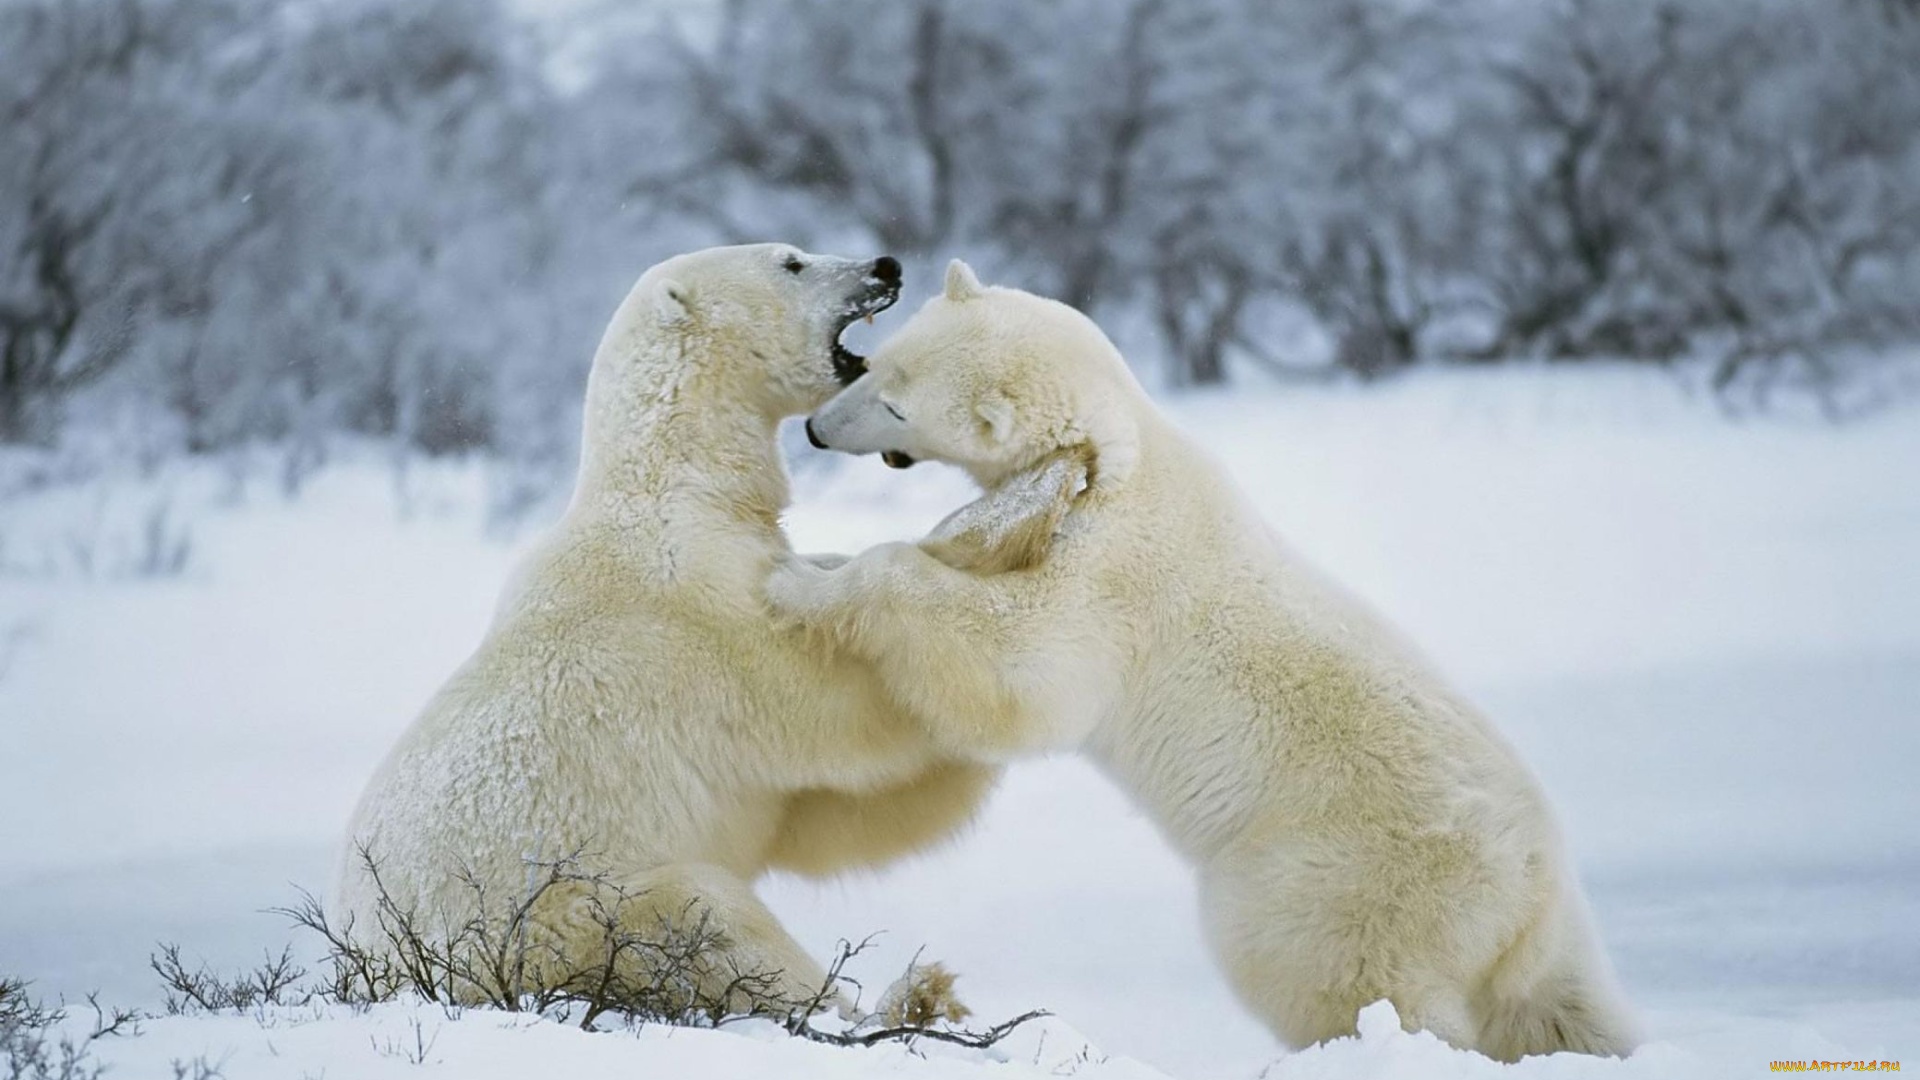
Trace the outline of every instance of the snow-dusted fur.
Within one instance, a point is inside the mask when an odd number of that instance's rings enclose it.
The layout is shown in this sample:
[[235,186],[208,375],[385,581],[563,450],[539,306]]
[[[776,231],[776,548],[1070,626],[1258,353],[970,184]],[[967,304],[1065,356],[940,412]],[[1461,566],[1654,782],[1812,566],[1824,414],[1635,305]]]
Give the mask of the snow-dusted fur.
[[[619,308],[592,363],[578,488],[564,517],[516,571],[484,640],[406,732],[363,794],[350,828],[337,901],[364,934],[376,922],[375,890],[353,849],[364,844],[377,860],[382,883],[401,906],[419,909],[430,927],[471,915],[471,892],[454,875],[467,870],[501,903],[522,893],[532,860],[584,851],[583,867],[610,871],[613,883],[646,899],[628,914],[644,929],[705,913],[730,945],[729,962],[741,972],[782,972],[780,990],[796,997],[817,989],[824,973],[753,894],[749,884],[771,866],[819,874],[877,862],[935,843],[969,819],[996,777],[993,767],[934,758],[924,727],[893,705],[866,666],[767,616],[761,590],[770,566],[791,552],[778,523],[789,493],[774,434],[781,418],[815,407],[839,388],[833,342],[850,319],[883,306],[897,293],[898,268],[763,245],[709,250],[667,260],[645,273]],[[536,915],[571,955],[591,957],[602,941],[581,888]]]
[[1021,489],[1069,506],[1046,555],[1029,568],[988,575],[959,571],[912,544],[881,545],[834,569],[789,562],[768,584],[774,607],[874,662],[894,692],[926,717],[949,748],[995,762],[1051,749],[1083,748],[1129,791],[1198,871],[1207,932],[1219,962],[1246,1003],[1286,1042],[1298,1046],[1353,1032],[1359,1008],[1389,998],[1406,1024],[1502,1059],[1563,1050],[1624,1055],[1635,1041],[1541,790],[1504,739],[1365,608],[1302,564],[1246,503],[1221,470],[1157,411],[1099,328],[1069,307],[1011,289],[984,287],[958,262],[937,296],[876,353],[869,372],[811,418],[813,436],[835,449],[943,460],[966,468],[987,490]]

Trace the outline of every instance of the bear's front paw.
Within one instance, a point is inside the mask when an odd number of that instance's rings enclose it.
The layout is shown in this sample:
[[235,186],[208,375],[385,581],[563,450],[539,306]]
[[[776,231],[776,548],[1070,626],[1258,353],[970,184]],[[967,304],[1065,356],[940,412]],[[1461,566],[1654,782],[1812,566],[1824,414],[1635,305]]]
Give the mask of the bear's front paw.
[[971,1015],[971,1010],[960,1001],[954,989],[958,977],[939,962],[921,963],[917,961],[884,992],[874,1014],[883,1026],[889,1028],[927,1028],[939,1020],[957,1024]]

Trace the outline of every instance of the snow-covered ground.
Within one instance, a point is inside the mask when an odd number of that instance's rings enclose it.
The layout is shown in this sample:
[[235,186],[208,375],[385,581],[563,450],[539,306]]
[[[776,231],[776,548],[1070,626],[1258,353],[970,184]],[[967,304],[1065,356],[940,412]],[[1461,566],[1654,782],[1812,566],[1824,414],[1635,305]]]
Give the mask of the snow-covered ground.
[[[1610,949],[1655,1041],[1631,1062],[1529,1062],[1522,1076],[1749,1076],[1779,1059],[1920,1060],[1920,411],[1892,412],[1849,427],[1723,419],[1658,378],[1628,371],[1520,371],[1424,375],[1374,390],[1292,389],[1175,399],[1173,412],[1220,456],[1297,546],[1392,616],[1491,711],[1543,777],[1563,816]],[[266,908],[326,882],[330,846],[361,783],[410,715],[477,640],[515,548],[481,527],[483,466],[419,467],[410,514],[396,512],[391,477],[372,459],[321,472],[298,501],[283,501],[268,473],[244,482],[222,468],[58,489],[0,503],[0,972],[30,977],[44,995],[99,989],[118,1004],[152,1004],[158,989],[144,962],[156,939],[233,967],[290,937]],[[983,1019],[1045,1006],[1060,1015],[1044,1046],[1010,1043],[998,1072],[1102,1076],[1253,1077],[1281,1054],[1217,978],[1199,940],[1189,876],[1144,820],[1088,766],[1066,757],[1014,768],[979,826],[964,840],[884,873],[821,884],[776,878],[763,891],[797,935],[825,955],[837,938],[888,931],[865,976],[885,980],[920,946],[963,973],[962,990]],[[589,1035],[470,1013],[456,1021],[425,1011],[444,1076],[528,1075],[501,1063],[567,1061],[572,1075],[965,1075],[980,1055],[848,1051],[719,1031]],[[124,1075],[146,1076],[174,1057],[227,1056],[227,1077],[415,1075],[411,1063],[381,1051],[382,1034],[412,1030],[398,1008],[361,1016],[149,1020],[140,1038],[97,1043]],[[931,465],[904,473],[804,452],[790,525],[801,548],[843,550],[916,533],[970,494],[964,479]],[[1270,1076],[1482,1076],[1490,1063],[1385,1030],[1280,1060]],[[183,574],[132,576],[159,504],[167,536],[191,536]]]
[[[554,1076],[585,1078],[667,1077],[676,1080],[1043,1080],[1172,1080],[1167,1074],[1135,1059],[1103,1053],[1072,1027],[1051,1019],[1031,1024],[988,1050],[965,1049],[928,1041],[848,1050],[797,1040],[764,1021],[738,1024],[721,1031],[661,1027],[593,1033],[526,1016],[483,1012],[449,1013],[435,1006],[394,1004],[359,1013],[337,1007],[266,1009],[245,1014],[144,1020],[136,1033],[85,1043],[91,1019],[73,1019],[59,1032],[87,1049],[115,1077],[190,1077],[197,1080],[303,1080],[322,1075],[367,1080],[407,1080],[424,1075],[473,1080],[524,1080]],[[1260,1080],[1735,1080],[1767,1072],[1774,1061],[1827,1062],[1862,1060],[1860,1046],[1896,1046],[1912,1037],[1911,1009],[1856,1005],[1795,1022],[1727,1017],[1688,1023],[1676,1037],[1647,1046],[1626,1062],[1565,1055],[1527,1059],[1510,1067],[1451,1049],[1426,1033],[1403,1033],[1389,1003],[1380,1002],[1361,1012],[1359,1035],[1277,1059],[1259,1074]]]

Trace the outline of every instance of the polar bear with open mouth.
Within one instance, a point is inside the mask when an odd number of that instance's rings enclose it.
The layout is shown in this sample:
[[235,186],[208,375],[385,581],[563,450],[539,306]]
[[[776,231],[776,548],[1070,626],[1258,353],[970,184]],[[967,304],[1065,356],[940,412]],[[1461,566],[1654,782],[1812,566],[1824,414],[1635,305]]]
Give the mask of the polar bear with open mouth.
[[[997,777],[997,768],[936,754],[922,723],[895,704],[866,664],[769,618],[761,589],[771,566],[791,553],[778,522],[789,492],[775,437],[780,419],[814,408],[863,372],[863,361],[839,341],[848,324],[891,306],[902,283],[897,260],[836,258],[772,244],[709,249],[670,259],[645,272],[620,306],[592,362],[577,490],[564,516],[516,571],[483,642],[408,728],[364,792],[351,823],[334,906],[370,937],[387,911],[414,911],[427,926],[458,926],[475,915],[472,882],[497,899],[521,893],[531,862],[578,853],[623,896],[621,919],[645,927],[698,917],[726,945],[706,993],[722,993],[732,974],[767,974],[778,997],[796,1003],[818,992],[825,973],[754,895],[750,884],[771,866],[818,874],[881,862],[938,842],[969,820]],[[558,889],[532,918],[566,967],[606,947],[594,906],[599,885]]]

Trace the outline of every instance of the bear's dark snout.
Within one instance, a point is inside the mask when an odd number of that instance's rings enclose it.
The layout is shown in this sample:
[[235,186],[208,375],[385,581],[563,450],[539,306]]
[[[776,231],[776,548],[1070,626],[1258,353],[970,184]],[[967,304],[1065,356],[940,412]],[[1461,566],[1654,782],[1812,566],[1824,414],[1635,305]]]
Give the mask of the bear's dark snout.
[[902,282],[902,264],[894,257],[887,255],[883,255],[874,260],[872,271],[873,276],[886,284],[897,286]]
[[830,448],[816,435],[812,425],[810,416],[802,425],[807,439],[811,446],[817,449],[825,450]]

